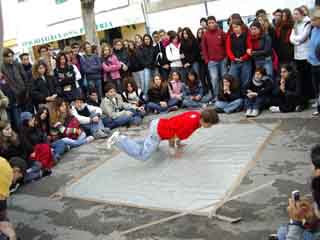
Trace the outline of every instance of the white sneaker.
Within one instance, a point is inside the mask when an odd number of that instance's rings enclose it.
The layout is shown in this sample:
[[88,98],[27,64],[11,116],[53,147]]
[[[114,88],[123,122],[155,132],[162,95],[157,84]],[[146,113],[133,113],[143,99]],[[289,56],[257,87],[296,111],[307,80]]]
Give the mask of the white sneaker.
[[316,117],[320,115],[320,112],[318,111],[316,111],[312,113],[312,116]]
[[276,106],[272,106],[268,109],[273,113],[280,113],[280,108]]
[[86,138],[86,142],[89,143],[93,142],[95,139],[93,136],[90,136]]
[[251,117],[252,115],[252,109],[247,109],[246,114],[245,112],[246,117]]
[[260,113],[258,109],[253,109],[251,115],[253,117],[257,117],[259,114]]
[[115,131],[107,141],[107,149],[110,150],[112,146],[112,145],[116,144],[115,143],[118,139],[120,135],[120,133],[121,132],[117,131],[116,132]]

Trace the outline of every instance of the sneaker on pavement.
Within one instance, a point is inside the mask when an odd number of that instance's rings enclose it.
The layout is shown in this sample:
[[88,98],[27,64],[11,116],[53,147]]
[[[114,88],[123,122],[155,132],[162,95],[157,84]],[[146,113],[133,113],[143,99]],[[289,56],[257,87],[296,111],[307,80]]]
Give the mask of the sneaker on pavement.
[[100,129],[96,131],[93,135],[94,138],[97,139],[101,139],[109,137],[109,135],[105,133],[102,129]]
[[251,117],[252,115],[252,109],[247,109],[246,114],[245,112],[246,117]]
[[251,113],[252,118],[253,117],[257,117],[259,114],[260,113],[258,109],[253,109]]
[[112,145],[116,144],[115,143],[118,139],[120,135],[120,133],[121,132],[117,131],[116,132],[115,131],[107,141],[107,149],[110,150],[112,146]]
[[280,108],[276,106],[272,106],[268,109],[273,113],[280,113]]
[[316,111],[312,113],[312,116],[316,117],[320,115],[320,112],[318,111]]
[[90,136],[86,138],[86,142],[88,143],[92,143],[90,142],[94,141],[95,138],[92,136]]

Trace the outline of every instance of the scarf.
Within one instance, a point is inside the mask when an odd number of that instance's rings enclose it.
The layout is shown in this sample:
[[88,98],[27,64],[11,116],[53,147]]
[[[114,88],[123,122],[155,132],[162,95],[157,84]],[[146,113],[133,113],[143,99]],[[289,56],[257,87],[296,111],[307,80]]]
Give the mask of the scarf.
[[260,79],[255,79],[257,78],[253,77],[253,84],[257,87],[258,87],[262,86],[267,79],[267,77],[265,76]]

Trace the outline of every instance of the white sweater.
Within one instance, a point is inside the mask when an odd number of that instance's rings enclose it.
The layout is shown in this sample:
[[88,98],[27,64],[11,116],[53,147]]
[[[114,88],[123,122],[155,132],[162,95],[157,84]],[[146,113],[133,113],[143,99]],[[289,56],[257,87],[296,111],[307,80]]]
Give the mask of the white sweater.
[[311,28],[310,18],[309,17],[305,17],[302,22],[295,24],[295,25],[290,36],[290,41],[294,46],[294,56],[295,60],[305,60],[308,58],[309,48],[309,36]]
[[[91,119],[92,118],[80,115],[79,115],[75,107],[73,106],[71,106],[71,113],[80,123],[81,124],[89,124],[91,121]],[[102,114],[102,109],[98,107],[86,104],[84,104],[84,108],[86,106],[91,114],[96,114],[101,116]]]
[[181,61],[180,47],[178,48],[172,43],[170,43],[166,48],[166,54],[168,59],[171,63],[170,64],[171,67],[182,67],[183,65]]

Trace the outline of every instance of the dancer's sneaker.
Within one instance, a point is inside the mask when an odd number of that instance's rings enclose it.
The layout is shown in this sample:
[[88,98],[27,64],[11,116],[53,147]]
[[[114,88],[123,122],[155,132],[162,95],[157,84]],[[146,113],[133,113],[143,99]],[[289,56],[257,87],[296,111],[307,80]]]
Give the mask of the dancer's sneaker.
[[110,150],[112,146],[112,145],[116,144],[115,143],[118,139],[120,135],[120,133],[121,132],[117,131],[116,132],[115,131],[107,141],[107,149]]

